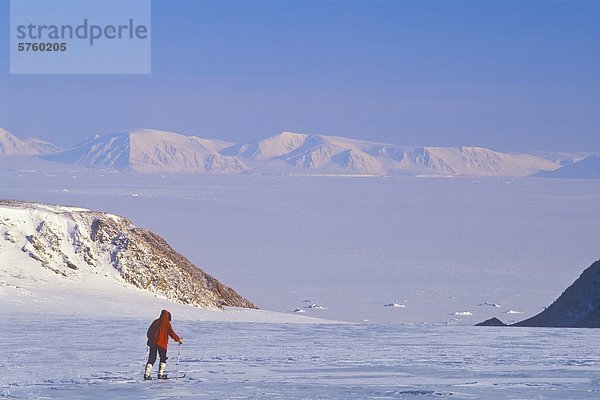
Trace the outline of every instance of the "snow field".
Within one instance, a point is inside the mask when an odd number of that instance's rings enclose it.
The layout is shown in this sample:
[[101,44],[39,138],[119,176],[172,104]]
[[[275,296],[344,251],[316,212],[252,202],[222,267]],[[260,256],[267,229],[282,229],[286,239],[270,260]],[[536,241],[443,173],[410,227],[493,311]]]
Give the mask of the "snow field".
[[[1,265],[0,299],[3,333],[0,342],[0,398],[96,399],[101,398],[144,399],[339,399],[482,398],[597,399],[600,395],[600,332],[593,330],[427,326],[422,323],[469,325],[491,317],[526,319],[554,300],[598,255],[600,182],[535,179],[490,179],[348,178],[334,177],[141,175],[65,167],[49,172],[28,160],[24,168],[2,167],[0,197],[78,206],[118,214],[158,233],[187,258],[263,308],[289,314],[231,309],[221,312],[186,307],[97,277],[81,282],[66,281],[52,272],[31,282],[33,264]],[[182,381],[140,381],[146,350],[144,332],[163,307],[173,311],[175,331],[185,339],[179,370],[188,374]],[[289,322],[317,322],[309,316],[351,321],[386,322],[390,325],[349,325],[293,324]],[[171,345],[168,370],[173,375],[177,346]],[[306,312],[301,315],[290,312],[299,306]]]
[[[592,399],[600,396],[600,331],[587,329],[480,328],[470,327],[412,327],[392,325],[343,325],[238,323],[179,320],[174,313],[173,327],[185,339],[179,370],[188,374],[184,379],[178,380],[144,382],[140,376],[146,355],[145,332],[152,319],[116,319],[23,314],[1,316],[5,322],[0,361],[0,397],[9,398],[93,399],[102,398],[138,399],[237,399],[401,399],[422,398],[495,399],[518,398],[559,399]],[[174,376],[177,345],[171,341],[167,371]]]

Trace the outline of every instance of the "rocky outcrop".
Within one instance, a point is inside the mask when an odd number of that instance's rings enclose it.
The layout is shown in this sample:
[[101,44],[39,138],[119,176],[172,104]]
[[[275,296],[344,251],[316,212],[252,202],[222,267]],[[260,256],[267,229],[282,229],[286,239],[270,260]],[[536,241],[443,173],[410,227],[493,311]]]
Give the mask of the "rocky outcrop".
[[600,259],[588,267],[574,283],[566,289],[558,299],[542,312],[533,317],[515,324],[513,326],[536,327],[568,327],[577,328],[581,327],[594,328],[600,328]]
[[477,324],[474,326],[506,326],[508,325],[502,322],[502,321],[495,317],[494,317],[487,320]]
[[11,201],[0,201],[0,234],[7,246],[18,246],[21,252],[40,263],[44,267],[67,279],[83,280],[90,274],[113,276],[120,281],[165,297],[176,302],[212,309],[219,309],[225,306],[256,308],[254,304],[197,267],[176,251],[163,239],[149,230],[134,226],[131,221],[115,215],[78,208]]

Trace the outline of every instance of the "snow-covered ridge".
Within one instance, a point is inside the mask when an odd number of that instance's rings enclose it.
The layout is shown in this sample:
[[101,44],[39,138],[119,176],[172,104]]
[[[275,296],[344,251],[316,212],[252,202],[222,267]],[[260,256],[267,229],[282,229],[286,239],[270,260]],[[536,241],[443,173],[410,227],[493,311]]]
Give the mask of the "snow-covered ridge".
[[554,171],[547,171],[541,172],[537,175],[541,177],[558,178],[581,179],[600,179],[600,155],[589,155],[581,159],[577,159],[564,164],[561,168]]
[[41,155],[55,153],[62,150],[60,147],[45,141],[35,138],[30,138],[23,140],[4,129],[0,128],[0,154],[7,155]]
[[58,153],[64,150],[62,148],[52,143],[36,138],[26,138],[25,141],[32,150],[38,155],[46,155]]
[[45,157],[48,160],[89,166],[98,168],[119,169],[148,173],[157,172],[190,173],[238,173],[249,169],[242,161],[235,157],[223,156],[217,151],[231,144],[223,141],[204,139],[192,136],[187,136],[172,132],[147,129],[114,133],[90,138],[83,141],[74,147],[61,153]]
[[479,147],[461,147],[455,148],[433,147],[410,147],[358,140],[334,136],[318,135],[311,135],[289,132],[284,132],[277,135],[222,149],[221,153],[246,159],[250,161],[281,161],[289,165],[306,169],[327,169],[335,171],[380,175],[400,174],[415,175],[429,174],[455,176],[461,175],[472,176],[526,176],[542,171],[549,171],[558,168],[559,164],[534,155],[502,153]]
[[98,168],[150,173],[187,173],[230,174],[244,172],[267,173],[387,176],[392,175],[435,176],[544,176],[597,178],[600,174],[598,167],[598,156],[564,153],[535,152],[530,154],[504,153],[480,147],[466,146],[454,147],[405,146],[332,136],[287,132],[239,144],[164,131],[151,129],[140,129],[94,136],[85,140],[68,150],[60,152],[57,146],[35,139],[24,141],[0,128],[0,154],[42,155],[47,160]]
[[27,277],[20,280],[25,282],[52,279],[48,282],[92,282],[99,279],[105,284],[107,280],[116,286],[124,285],[145,290],[179,303],[194,305],[209,309],[219,309],[225,306],[256,308],[253,304],[211,276],[205,273],[175,251],[161,238],[149,230],[135,227],[129,220],[115,215],[78,208],[12,201],[0,201],[0,281],[19,287],[18,283],[11,283],[17,277]]

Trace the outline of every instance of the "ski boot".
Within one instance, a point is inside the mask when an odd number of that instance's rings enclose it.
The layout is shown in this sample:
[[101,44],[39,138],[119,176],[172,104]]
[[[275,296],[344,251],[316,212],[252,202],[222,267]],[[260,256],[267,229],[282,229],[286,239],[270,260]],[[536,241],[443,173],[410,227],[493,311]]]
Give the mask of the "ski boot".
[[144,380],[152,380],[151,374],[151,370],[153,365],[149,363],[147,363],[145,370],[144,376]]
[[168,377],[166,373],[165,375],[166,363],[161,362],[159,365],[158,378],[159,380],[164,379],[168,379]]

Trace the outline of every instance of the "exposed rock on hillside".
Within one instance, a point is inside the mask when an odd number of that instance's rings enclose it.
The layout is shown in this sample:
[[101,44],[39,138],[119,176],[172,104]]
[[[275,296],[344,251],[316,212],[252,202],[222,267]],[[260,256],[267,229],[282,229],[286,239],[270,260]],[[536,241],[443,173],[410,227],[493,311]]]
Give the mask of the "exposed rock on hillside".
[[[165,240],[149,230],[136,227],[127,219],[113,215],[79,208],[10,201],[0,201],[0,239],[4,239],[0,247],[5,248],[4,254],[23,254],[38,262],[40,266],[68,279],[84,280],[91,275],[106,275],[115,279],[115,283],[124,282],[160,295],[176,302],[212,309],[217,309],[227,306],[257,308],[254,304],[242,297],[232,289],[223,285],[216,279],[194,266],[191,262],[171,248]],[[17,257],[9,261],[6,257],[0,260],[8,269],[11,263],[24,263]],[[10,253],[10,246],[21,250]]]
[[574,283],[566,289],[558,299],[542,312],[533,317],[515,324],[513,326],[542,327],[577,327],[600,328],[600,259],[588,267]]

